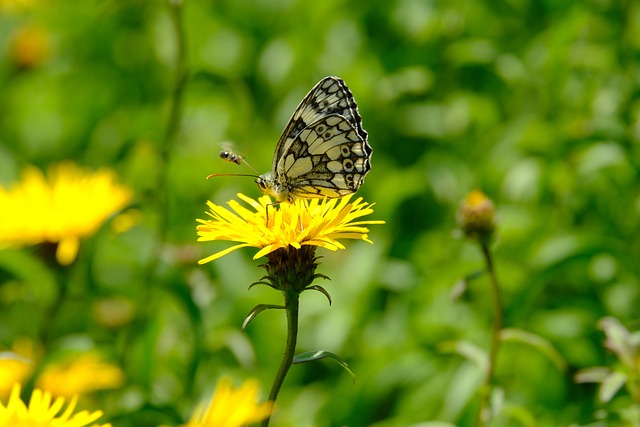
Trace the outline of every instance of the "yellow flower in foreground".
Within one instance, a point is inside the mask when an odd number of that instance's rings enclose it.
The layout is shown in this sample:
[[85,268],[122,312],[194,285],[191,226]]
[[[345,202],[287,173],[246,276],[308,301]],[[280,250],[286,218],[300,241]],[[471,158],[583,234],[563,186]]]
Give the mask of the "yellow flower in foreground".
[[201,224],[197,228],[199,241],[227,240],[240,243],[199,261],[202,264],[214,260],[242,247],[256,247],[260,249],[255,255],[254,260],[282,248],[292,247],[298,250],[304,245],[322,247],[330,250],[345,249],[338,239],[358,239],[373,243],[367,238],[369,230],[362,225],[383,224],[385,221],[354,221],[373,212],[371,204],[364,202],[359,198],[350,203],[351,195],[337,199],[297,199],[291,203],[284,202],[279,204],[279,209],[275,208],[269,196],[260,197],[257,201],[241,194],[237,196],[253,209],[248,209],[234,200],[227,203],[233,211],[208,201],[210,212],[206,213],[214,219],[196,220]]
[[273,410],[273,405],[270,401],[262,404],[257,404],[258,396],[258,386],[257,382],[250,380],[245,381],[239,389],[233,390],[231,382],[228,378],[223,378],[218,381],[216,390],[210,402],[206,408],[199,407],[189,422],[185,427],[240,427],[261,421],[270,415]]
[[60,363],[48,365],[38,378],[37,385],[40,388],[49,391],[55,396],[71,396],[91,392],[96,390],[120,387],[124,381],[124,374],[120,368],[112,364],[104,362],[99,354],[95,353],[90,353],[77,356],[69,360]]
[[121,209],[128,204],[133,194],[129,189],[117,184],[114,172],[105,169],[94,172],[81,168],[69,161],[50,168],[46,179],[41,171],[33,167],[29,167],[25,170],[21,181],[8,190],[0,187],[0,246],[21,246],[45,242],[58,243],[56,257],[60,264],[67,265],[74,261],[79,248],[80,239],[92,235],[108,217]]
[[[48,392],[43,392],[38,389],[34,390],[28,406],[20,399],[20,387],[17,383],[13,388],[8,402],[6,406],[0,403],[0,427],[73,427],[98,426],[93,423],[102,416],[102,411],[96,411],[91,413],[84,411],[73,414],[77,401],[77,397],[72,398],[66,409],[63,413],[59,414],[64,404],[64,398],[57,398],[52,404],[52,395]],[[105,424],[100,427],[111,427],[111,424]]]

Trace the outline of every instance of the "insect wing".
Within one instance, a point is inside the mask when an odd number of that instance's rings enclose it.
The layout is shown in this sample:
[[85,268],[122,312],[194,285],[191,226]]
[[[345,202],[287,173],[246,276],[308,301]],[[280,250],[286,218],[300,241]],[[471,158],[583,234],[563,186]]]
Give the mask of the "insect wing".
[[338,114],[333,114],[323,117],[304,129],[294,138],[280,158],[276,165],[276,174],[295,197],[309,198],[318,197],[340,197],[355,192],[362,185],[365,176],[371,168],[370,161],[371,149],[358,131],[346,117]]
[[273,170],[275,171],[278,163],[287,149],[302,131],[325,117],[336,114],[345,117],[354,129],[359,138],[364,141],[370,155],[371,149],[367,143],[367,133],[362,127],[362,122],[354,97],[342,79],[335,77],[326,77],[316,84],[301,102],[294,112],[276,146],[273,162]]

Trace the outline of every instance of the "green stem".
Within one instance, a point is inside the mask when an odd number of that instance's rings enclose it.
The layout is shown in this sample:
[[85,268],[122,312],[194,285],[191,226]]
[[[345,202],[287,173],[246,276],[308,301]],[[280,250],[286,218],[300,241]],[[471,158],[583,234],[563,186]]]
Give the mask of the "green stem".
[[[284,290],[285,308],[287,316],[287,340],[285,350],[278,370],[273,382],[271,390],[268,399],[270,401],[275,402],[285,378],[291,366],[295,352],[297,340],[298,328],[299,302],[299,293],[288,290]],[[266,427],[269,425],[270,417],[267,417],[261,424],[262,427]]]
[[481,242],[481,247],[490,279],[494,313],[488,362],[485,382],[481,390],[481,401],[476,416],[475,427],[482,427],[488,419],[485,413],[490,404],[491,388],[495,371],[496,364],[500,341],[500,335],[503,328],[503,309],[501,296],[498,282],[493,263],[492,255],[487,242]]
[[[157,233],[144,274],[143,286],[138,296],[140,309],[136,326],[127,338],[130,343],[134,340],[146,339],[145,334],[154,332],[149,329],[149,320],[153,315],[152,292],[158,280],[158,268],[160,264],[161,256],[168,234],[170,193],[168,183],[168,171],[171,152],[180,126],[184,91],[188,76],[186,62],[186,51],[185,32],[182,17],[183,0],[168,0],[168,5],[174,32],[176,50],[174,68],[175,75],[171,95],[166,131],[159,145],[160,160],[157,171],[158,175],[157,190],[155,194],[155,210],[158,214],[157,221]],[[142,382],[146,390],[150,390],[151,384],[151,366],[145,363],[146,368],[142,376]],[[142,357],[145,361],[153,359],[153,346],[146,346]]]
[[171,94],[170,107],[165,134],[159,146],[160,161],[158,173],[158,190],[156,194],[156,207],[158,214],[158,227],[157,244],[153,245],[153,252],[150,256],[146,271],[146,276],[144,281],[146,285],[141,295],[142,307],[146,307],[149,300],[148,292],[150,287],[148,284],[153,283],[167,234],[169,221],[168,214],[169,208],[168,167],[173,144],[180,125],[184,91],[187,79],[185,30],[182,21],[182,0],[168,0],[175,35],[176,51],[174,84]]
[[[160,146],[161,168],[159,172],[158,194],[160,198],[159,203],[160,207],[159,230],[159,245],[156,245],[156,254],[151,259],[158,261],[167,234],[169,220],[168,216],[169,204],[168,171],[170,156],[176,136],[178,132],[181,119],[183,97],[188,75],[186,65],[186,49],[185,32],[182,17],[182,0],[169,0],[169,5],[174,28],[176,48],[174,86],[172,90],[172,94],[166,131]],[[153,262],[152,274],[157,266],[157,262]]]

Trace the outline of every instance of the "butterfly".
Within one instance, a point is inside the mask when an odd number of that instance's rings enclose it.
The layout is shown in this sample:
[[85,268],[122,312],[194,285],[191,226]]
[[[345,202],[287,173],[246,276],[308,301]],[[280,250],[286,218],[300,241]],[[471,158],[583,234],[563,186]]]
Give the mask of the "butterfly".
[[[361,118],[354,98],[350,90],[342,79],[329,76],[318,82],[304,98],[295,110],[276,145],[272,165],[272,170],[256,177],[256,183],[262,192],[275,198],[277,202],[290,202],[298,198],[337,198],[356,192],[364,182],[364,178],[371,168],[372,147],[367,142],[368,133],[363,129]],[[243,158],[228,150],[223,150],[219,155],[226,161],[237,163],[241,161],[248,165]],[[211,174],[210,176],[221,176],[230,174]]]
[[296,198],[337,198],[356,192],[364,182],[364,178],[371,168],[371,160],[372,149],[367,140],[368,133],[363,129],[357,105],[351,92],[343,80],[337,77],[325,77],[313,87],[295,110],[276,146],[271,171],[261,175],[255,180],[261,192],[274,197],[278,202],[292,201]]

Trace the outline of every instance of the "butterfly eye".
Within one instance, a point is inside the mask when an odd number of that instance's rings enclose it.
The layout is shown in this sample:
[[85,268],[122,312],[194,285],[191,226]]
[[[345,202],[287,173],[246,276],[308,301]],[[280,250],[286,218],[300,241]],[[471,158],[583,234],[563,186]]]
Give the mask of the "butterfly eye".
[[263,191],[267,188],[265,180],[262,178],[260,177],[255,180],[255,181],[261,191]]

